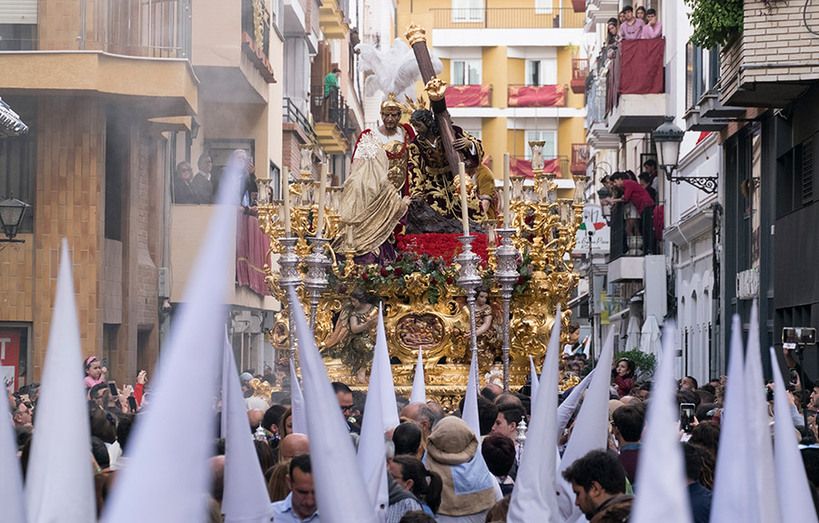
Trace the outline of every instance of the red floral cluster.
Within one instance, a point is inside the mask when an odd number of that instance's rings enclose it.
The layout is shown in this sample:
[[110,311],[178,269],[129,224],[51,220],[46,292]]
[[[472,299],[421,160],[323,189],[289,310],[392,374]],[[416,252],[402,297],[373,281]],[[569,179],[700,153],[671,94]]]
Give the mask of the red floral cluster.
[[[411,252],[432,257],[438,257],[450,262],[461,250],[461,244],[457,238],[462,235],[455,233],[426,233],[420,234],[395,235],[398,252]],[[481,259],[485,263],[488,258],[487,250],[488,246],[487,236],[482,233],[472,233],[475,238],[472,244],[472,249]]]

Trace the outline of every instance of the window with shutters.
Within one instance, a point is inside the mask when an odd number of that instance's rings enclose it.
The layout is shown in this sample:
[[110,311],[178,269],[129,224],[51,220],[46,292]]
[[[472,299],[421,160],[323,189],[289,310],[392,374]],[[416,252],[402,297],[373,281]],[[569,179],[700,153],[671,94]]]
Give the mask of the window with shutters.
[[0,0],[0,51],[33,50],[37,49],[37,0]]

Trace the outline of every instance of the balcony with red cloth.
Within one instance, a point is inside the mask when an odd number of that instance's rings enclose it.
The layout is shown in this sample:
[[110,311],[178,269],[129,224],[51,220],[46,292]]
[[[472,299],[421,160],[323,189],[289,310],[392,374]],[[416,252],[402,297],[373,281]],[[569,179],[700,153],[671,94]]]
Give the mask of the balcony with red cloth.
[[[523,157],[513,157],[510,157],[510,172],[512,176],[522,176],[526,178],[534,178],[534,173],[532,166],[531,159]],[[564,157],[555,157],[553,158],[545,158],[543,172],[546,173],[554,173],[558,178],[563,176],[564,173],[568,173],[568,158]]]
[[508,107],[566,107],[566,87],[563,85],[544,85],[540,86],[526,85],[510,85],[508,88]]
[[269,238],[262,232],[257,217],[240,212],[237,219],[236,240],[236,284],[241,287],[246,287],[258,295],[263,296],[271,294],[265,282],[264,266],[268,263],[268,253],[270,242]]
[[478,84],[474,85],[451,85],[446,88],[446,100],[447,106],[451,108],[458,107],[491,107],[492,89],[492,85],[483,85]]
[[665,120],[666,102],[664,79],[664,60],[665,38],[645,40],[622,40],[615,49],[602,49],[603,53],[611,53],[608,65],[606,106],[610,132],[619,134],[651,132]]

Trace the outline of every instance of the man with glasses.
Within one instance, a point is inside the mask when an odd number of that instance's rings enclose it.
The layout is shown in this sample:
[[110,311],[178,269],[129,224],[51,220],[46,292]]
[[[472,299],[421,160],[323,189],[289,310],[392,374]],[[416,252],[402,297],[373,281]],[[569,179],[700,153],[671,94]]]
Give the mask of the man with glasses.
[[348,430],[353,433],[360,433],[360,427],[355,423],[355,419],[352,415],[355,407],[352,391],[347,384],[339,382],[333,382],[332,386],[337,398],[339,405],[348,427]]

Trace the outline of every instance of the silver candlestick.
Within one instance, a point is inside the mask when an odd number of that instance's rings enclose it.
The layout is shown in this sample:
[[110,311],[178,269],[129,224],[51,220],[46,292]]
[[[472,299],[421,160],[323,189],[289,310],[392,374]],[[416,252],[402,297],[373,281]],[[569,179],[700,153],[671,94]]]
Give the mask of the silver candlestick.
[[[472,251],[471,245],[475,237],[471,236],[461,236],[457,239],[462,243],[462,251],[455,259],[460,266],[457,284],[466,292],[466,300],[469,312],[470,330],[470,347],[473,355],[477,358],[477,333],[475,301],[476,301],[476,290],[480,286],[482,281],[478,269],[480,257]],[[476,387],[479,383],[479,374],[476,367]]]
[[280,275],[279,284],[285,291],[288,309],[288,330],[289,356],[290,360],[295,362],[296,341],[295,336],[295,331],[292,312],[292,304],[289,299],[289,290],[291,287],[295,289],[302,283],[298,268],[299,258],[296,253],[295,248],[298,238],[293,237],[279,238],[280,243],[283,247],[283,251],[279,259]]
[[311,329],[315,330],[317,310],[322,292],[327,288],[329,283],[327,274],[327,270],[331,265],[331,261],[325,253],[326,247],[330,240],[319,237],[312,237],[309,241],[313,251],[305,257],[304,261],[307,267],[307,273],[304,281],[304,285],[308,292],[310,300],[310,325]]
[[509,392],[509,381],[510,325],[510,304],[515,285],[518,279],[517,260],[518,250],[514,247],[512,239],[516,231],[512,228],[500,228],[495,230],[501,239],[500,245],[496,250],[497,268],[495,276],[500,286],[503,310],[502,323],[502,350],[503,372],[503,387],[505,392]]

